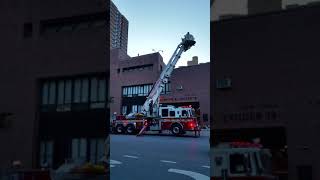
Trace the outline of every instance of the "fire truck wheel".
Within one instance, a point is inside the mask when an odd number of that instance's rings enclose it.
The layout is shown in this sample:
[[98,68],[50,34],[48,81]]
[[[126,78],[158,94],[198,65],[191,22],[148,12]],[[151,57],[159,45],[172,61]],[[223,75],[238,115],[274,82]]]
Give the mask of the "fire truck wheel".
[[172,134],[177,135],[178,135],[182,134],[183,130],[182,131],[182,126],[179,124],[176,123],[171,126],[171,130]]
[[123,125],[117,125],[116,128],[117,129],[115,129],[117,134],[121,134],[124,133],[124,129]]
[[134,134],[135,133],[135,129],[134,125],[130,124],[128,125],[127,125],[126,129],[126,133],[129,134]]

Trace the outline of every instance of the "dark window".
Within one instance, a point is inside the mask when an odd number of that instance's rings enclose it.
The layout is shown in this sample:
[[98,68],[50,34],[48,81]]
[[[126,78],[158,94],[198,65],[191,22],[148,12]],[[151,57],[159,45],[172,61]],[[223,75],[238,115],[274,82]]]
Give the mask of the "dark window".
[[216,83],[216,88],[221,89],[231,88],[231,79],[220,79],[222,80],[217,80]]
[[162,117],[168,117],[168,109],[162,109]]
[[123,67],[122,72],[128,72],[136,70],[137,70],[152,69],[153,65],[154,64],[147,64],[145,65],[135,66],[124,68]]
[[98,79],[100,78],[93,77],[95,78],[91,78],[91,82],[90,87],[91,85],[90,94],[90,104],[91,108],[103,108],[105,107],[106,95],[106,82],[104,78]]
[[70,111],[72,106],[76,109],[80,108],[81,109],[90,107],[93,108],[105,108],[106,96],[106,81],[104,77],[86,77],[84,78],[72,78],[53,80],[47,80],[42,83],[41,92],[41,99],[42,111]]
[[208,114],[203,114],[203,121],[206,122],[208,121]]
[[58,83],[58,87],[57,96],[58,100],[57,101],[58,106],[57,107],[57,111],[70,111],[71,109],[71,99],[72,81],[70,80],[59,80]]
[[298,180],[312,180],[312,166],[308,165],[303,165],[301,166],[297,166],[298,178]]
[[25,38],[32,37],[33,28],[32,27],[32,23],[27,23],[25,24],[24,25],[24,34],[23,35]]
[[120,69],[117,69],[117,73],[120,73]]
[[170,111],[170,115],[171,117],[175,117],[175,111]]
[[78,16],[63,18],[54,19],[46,20],[40,22],[40,32],[41,34],[45,33],[65,31],[72,31],[80,29],[85,29],[93,27],[104,28],[105,26],[105,13],[96,13],[94,14],[90,14]]

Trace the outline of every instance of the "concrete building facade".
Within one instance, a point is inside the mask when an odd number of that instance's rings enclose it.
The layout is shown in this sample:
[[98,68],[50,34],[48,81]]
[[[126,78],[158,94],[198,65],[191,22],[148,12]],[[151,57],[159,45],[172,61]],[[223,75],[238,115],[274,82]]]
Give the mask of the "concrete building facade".
[[[56,169],[68,159],[77,159],[90,160],[91,156],[95,161],[98,156],[93,154],[93,149],[88,147],[91,143],[101,146],[100,140],[106,137],[108,128],[106,123],[107,111],[106,100],[108,73],[108,46],[107,41],[108,37],[106,19],[108,11],[108,3],[101,0],[40,1],[36,0],[20,1],[1,0],[0,11],[0,20],[1,24],[0,35],[2,49],[0,71],[0,79],[3,84],[0,91],[0,112],[11,115],[1,119],[3,125],[0,129],[0,140],[2,144],[0,150],[0,168],[7,168],[11,166],[13,161],[21,161],[23,168],[38,168],[45,164]],[[100,88],[98,101],[94,101],[99,93],[88,90]]]
[[211,125],[212,144],[223,141],[246,140],[251,140],[258,137],[263,145],[272,150],[274,157],[283,160],[277,164],[279,170],[288,171],[288,179],[293,180],[312,179],[316,180],[320,178],[319,152],[320,144],[315,138],[319,136],[319,97],[320,86],[316,83],[318,78],[319,55],[318,48],[320,26],[317,22],[320,17],[320,6],[306,6],[298,8],[260,15],[219,21],[212,23],[213,50],[214,54],[213,79],[212,111],[214,119]]

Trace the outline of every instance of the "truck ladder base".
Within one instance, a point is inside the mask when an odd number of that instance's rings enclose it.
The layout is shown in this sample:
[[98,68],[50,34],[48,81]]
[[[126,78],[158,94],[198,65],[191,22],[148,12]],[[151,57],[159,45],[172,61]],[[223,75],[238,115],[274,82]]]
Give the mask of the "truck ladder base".
[[144,135],[143,134],[149,125],[149,123],[145,123],[143,127],[137,135],[138,136]]

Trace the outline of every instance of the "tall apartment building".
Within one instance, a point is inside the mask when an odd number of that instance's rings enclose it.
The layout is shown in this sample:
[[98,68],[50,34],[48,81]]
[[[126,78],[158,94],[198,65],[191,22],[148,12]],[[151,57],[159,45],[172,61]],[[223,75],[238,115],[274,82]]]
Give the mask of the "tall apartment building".
[[127,53],[128,35],[128,28],[129,24],[128,21],[125,16],[123,16],[113,2],[111,0],[110,9],[110,37],[111,39],[110,44],[110,48],[113,49],[117,48],[121,49],[121,52],[126,54]]

